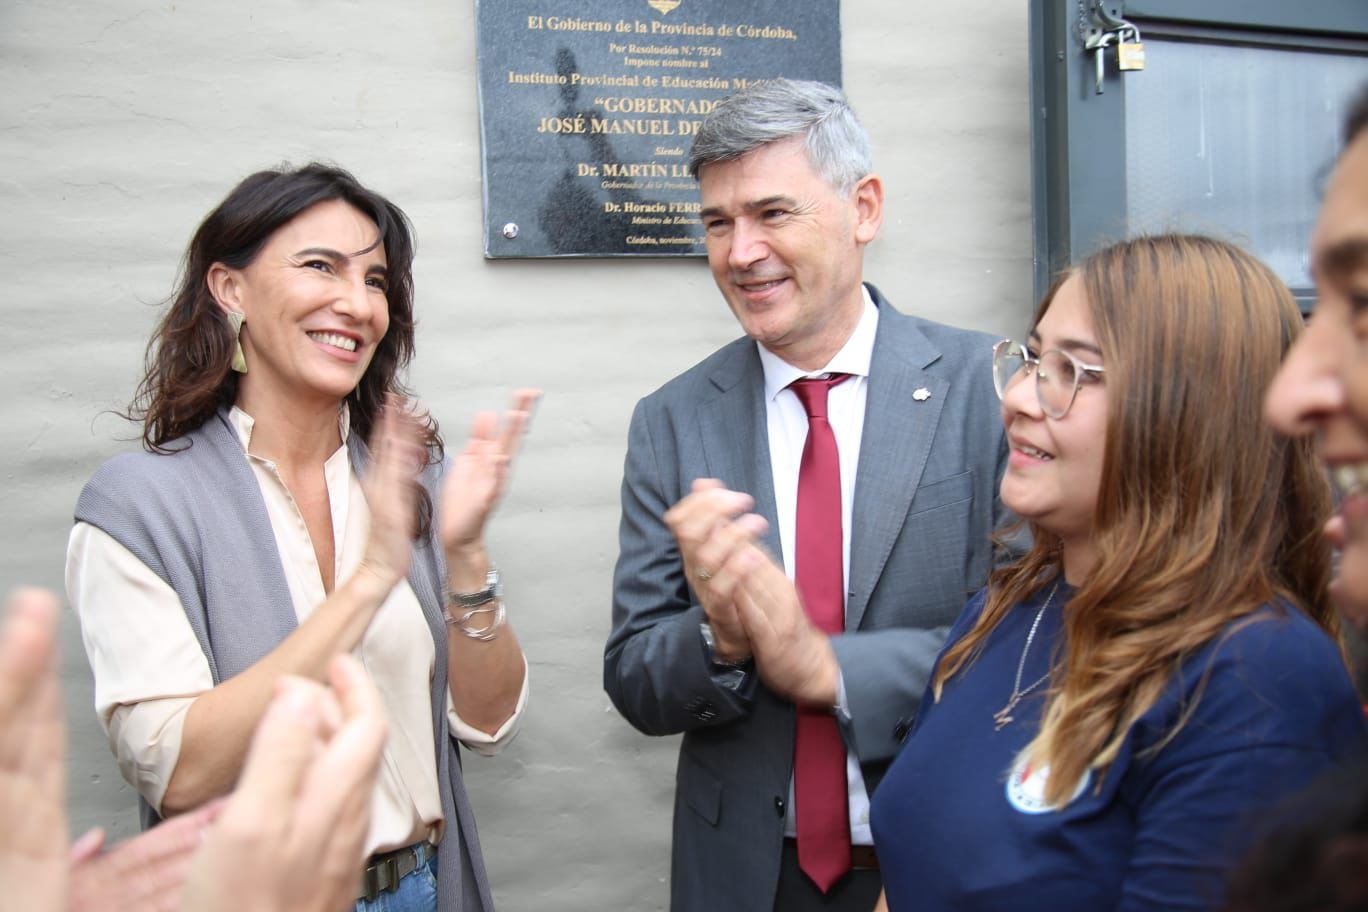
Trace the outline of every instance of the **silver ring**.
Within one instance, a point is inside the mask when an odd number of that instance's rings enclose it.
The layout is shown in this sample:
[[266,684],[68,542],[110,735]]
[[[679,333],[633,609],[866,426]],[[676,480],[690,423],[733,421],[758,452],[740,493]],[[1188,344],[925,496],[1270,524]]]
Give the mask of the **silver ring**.
[[713,578],[713,574],[705,568],[698,568],[695,573],[698,580],[705,583],[709,581]]

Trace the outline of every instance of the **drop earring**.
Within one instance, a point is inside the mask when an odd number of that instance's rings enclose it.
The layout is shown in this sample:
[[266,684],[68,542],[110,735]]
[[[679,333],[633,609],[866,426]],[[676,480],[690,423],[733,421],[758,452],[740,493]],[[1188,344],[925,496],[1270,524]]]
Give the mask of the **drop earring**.
[[232,370],[241,373],[247,373],[247,366],[240,340],[241,329],[244,321],[244,315],[240,312],[230,310],[225,312],[232,331],[234,340],[231,364]]

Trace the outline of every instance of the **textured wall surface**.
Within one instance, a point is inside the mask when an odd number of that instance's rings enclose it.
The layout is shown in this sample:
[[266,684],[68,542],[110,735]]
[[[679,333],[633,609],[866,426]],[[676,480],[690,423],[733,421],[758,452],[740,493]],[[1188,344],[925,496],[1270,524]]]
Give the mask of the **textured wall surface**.
[[[635,400],[737,334],[703,261],[485,261],[481,256],[481,188],[472,3],[419,0],[389,4],[287,0],[204,4],[113,0],[97,4],[49,1],[0,6],[0,257],[6,293],[0,312],[5,396],[0,401],[0,469],[6,488],[0,587],[26,581],[59,588],[71,510],[82,482],[102,459],[131,445],[132,428],[109,412],[126,404],[138,377],[145,342],[194,225],[242,175],[265,165],[322,158],[339,162],[407,209],[418,229],[418,356],[410,379],[456,444],[475,409],[500,406],[515,386],[540,385],[547,393],[492,534],[492,549],[505,577],[510,611],[531,661],[532,699],[523,733],[502,756],[466,762],[496,895],[505,910],[665,909],[675,740],[641,737],[620,719],[601,690],[601,648],[609,623],[610,572],[616,551],[617,496],[628,416]],[[845,86],[871,133],[888,194],[884,232],[868,255],[866,273],[899,308],[982,330],[1018,332],[1029,315],[1031,286],[1025,5],[985,0],[943,4],[848,0],[842,6]],[[133,832],[135,795],[121,780],[94,715],[88,668],[74,618],[66,618],[62,668],[69,716],[72,826]]]

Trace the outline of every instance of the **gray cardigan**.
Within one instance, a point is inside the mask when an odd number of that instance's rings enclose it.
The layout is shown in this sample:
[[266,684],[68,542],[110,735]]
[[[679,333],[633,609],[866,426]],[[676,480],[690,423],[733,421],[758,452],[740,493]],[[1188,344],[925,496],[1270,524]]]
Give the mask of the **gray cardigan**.
[[[260,660],[296,628],[297,622],[263,497],[224,410],[172,445],[171,455],[131,451],[104,462],[84,488],[76,504],[75,519],[101,529],[125,547],[176,592],[208,662],[214,684],[230,678]],[[446,711],[448,649],[442,599],[446,569],[443,550],[434,533],[416,544],[409,580],[432,633],[436,655],[430,693],[440,799],[448,830],[438,852],[439,908],[444,912],[492,912],[493,904],[455,740],[450,736]],[[347,442],[353,470],[363,477],[369,460],[365,445],[352,433]],[[435,531],[442,466],[429,466],[421,480],[432,499]],[[143,802],[144,828],[159,821],[149,805]]]

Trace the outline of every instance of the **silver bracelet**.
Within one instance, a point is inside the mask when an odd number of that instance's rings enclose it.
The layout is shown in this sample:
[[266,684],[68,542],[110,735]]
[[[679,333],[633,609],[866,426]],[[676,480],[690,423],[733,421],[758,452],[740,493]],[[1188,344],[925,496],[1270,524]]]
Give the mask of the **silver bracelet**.
[[479,607],[469,608],[458,617],[453,617],[449,610],[444,615],[448,624],[455,625],[463,625],[479,614],[494,613],[500,611],[503,605],[502,600]]
[[[446,618],[447,624],[454,627],[467,637],[484,642],[488,642],[497,638],[497,631],[506,624],[506,613],[504,603],[500,600],[496,608],[492,607],[469,609],[458,619],[448,614]],[[468,628],[462,625],[475,615],[489,612],[494,611],[495,615],[492,621],[482,628]]]

